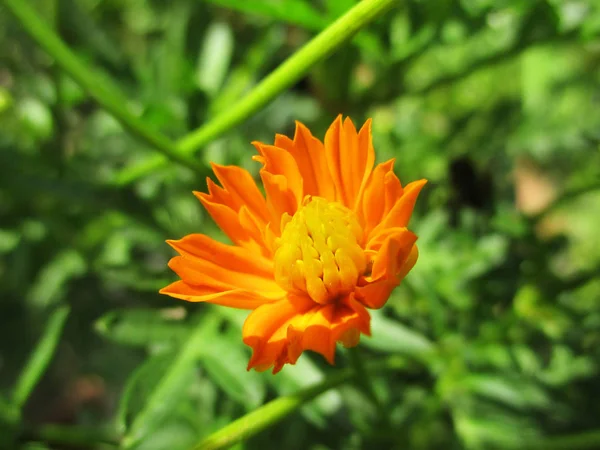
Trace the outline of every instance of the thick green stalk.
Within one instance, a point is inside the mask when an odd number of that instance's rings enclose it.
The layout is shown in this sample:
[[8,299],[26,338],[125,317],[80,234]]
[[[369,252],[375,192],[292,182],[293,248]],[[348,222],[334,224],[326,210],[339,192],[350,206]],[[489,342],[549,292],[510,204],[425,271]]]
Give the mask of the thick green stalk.
[[184,153],[179,151],[174,143],[167,137],[151,128],[142,120],[130,112],[126,107],[127,101],[115,92],[115,89],[107,88],[107,82],[85,65],[68,47],[43,19],[37,13],[26,0],[2,0],[8,9],[16,18],[24,29],[55,61],[58,66],[72,77],[82,88],[134,135],[157,150],[170,159],[193,169],[201,169],[201,165]]
[[321,383],[293,395],[280,397],[249,413],[212,434],[195,446],[193,450],[213,450],[227,448],[254,435],[276,423],[319,395],[351,379],[354,375],[353,370],[343,370]]
[[[321,383],[292,395],[280,397],[243,416],[207,437],[194,447],[193,450],[215,450],[229,447],[255,435],[280,421],[306,403],[329,390],[337,387],[342,384],[363,376],[351,368],[341,370]],[[402,357],[392,356],[367,366],[364,370],[368,372],[375,372],[405,370],[409,368],[409,362]]]
[[[182,156],[190,156],[197,150],[240,123],[261,109],[283,91],[297,82],[317,63],[330,55],[361,29],[394,5],[399,0],[363,0],[355,6],[310,41],[265,78],[245,97],[231,108],[183,138],[177,142],[178,154]],[[128,184],[159,168],[164,162],[165,158],[157,157],[145,162],[138,166],[126,170],[117,178],[116,182],[121,185]]]
[[337,48],[348,40],[362,28],[393,5],[398,0],[363,0],[310,41],[269,75],[246,97],[239,102],[236,106],[190,134],[178,142],[179,150],[185,154],[190,154],[195,150],[203,146],[224,132],[238,124],[264,106],[281,92],[294,84],[304,76],[312,66],[332,53]]

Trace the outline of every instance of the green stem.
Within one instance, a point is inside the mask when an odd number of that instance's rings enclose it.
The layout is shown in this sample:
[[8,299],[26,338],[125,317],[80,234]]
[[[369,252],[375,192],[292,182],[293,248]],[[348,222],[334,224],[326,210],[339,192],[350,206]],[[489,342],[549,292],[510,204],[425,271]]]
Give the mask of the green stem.
[[127,101],[117,94],[114,89],[107,88],[107,81],[88,68],[69,48],[29,4],[26,0],[2,0],[8,9],[16,18],[27,33],[54,59],[56,63],[78,83],[82,88],[134,135],[157,150],[170,159],[195,170],[201,170],[202,166],[185,154],[179,151],[176,146],[170,139],[146,125],[143,120],[131,113],[126,107]]
[[[215,450],[232,446],[257,434],[270,426],[274,425],[298,409],[303,405],[329,390],[337,387],[342,384],[353,380],[359,375],[354,369],[343,369],[321,383],[292,395],[280,397],[264,405],[229,424],[204,439],[193,448],[193,450]],[[402,357],[394,356],[368,365],[365,370],[375,372],[405,370],[410,369],[410,363]],[[364,378],[364,373],[360,376]]]
[[[331,54],[361,29],[394,5],[399,0],[363,0],[355,6],[310,41],[265,78],[245,97],[232,108],[219,115],[198,129],[192,132],[177,142],[178,153],[183,156],[190,156],[197,150],[240,123],[258,111],[283,91],[297,82],[317,63]],[[165,160],[161,157],[157,157],[143,163],[139,166],[125,170],[116,180],[117,184],[123,185],[128,184],[161,167]]]
[[229,447],[254,435],[286,417],[306,403],[319,395],[348,381],[354,376],[353,371],[345,369],[319,384],[295,394],[280,397],[245,415],[212,434],[195,446],[193,450],[214,450]]
[[271,73],[246,97],[241,100],[236,106],[182,139],[178,143],[181,153],[190,154],[195,150],[203,146],[224,132],[238,124],[264,106],[281,92],[294,84],[304,76],[312,66],[332,53],[337,48],[348,40],[363,27],[392,6],[398,0],[363,0],[319,34]]

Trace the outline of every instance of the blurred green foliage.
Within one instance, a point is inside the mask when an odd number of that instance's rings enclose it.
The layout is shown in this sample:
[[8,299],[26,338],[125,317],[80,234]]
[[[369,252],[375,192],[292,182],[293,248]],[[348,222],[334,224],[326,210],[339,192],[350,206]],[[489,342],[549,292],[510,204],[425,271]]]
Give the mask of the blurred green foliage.
[[[250,140],[272,141],[275,133],[293,134],[294,119],[304,122],[319,137],[340,111],[359,124],[371,116],[378,161],[394,157],[403,183],[423,177],[429,180],[410,227],[419,235],[420,261],[383,310],[373,313],[373,337],[361,343],[367,366],[393,356],[398,367],[370,372],[372,385],[385,410],[385,421],[356,385],[346,384],[330,390],[236,448],[345,449],[380,448],[439,449],[600,448],[600,233],[600,4],[592,0],[404,0],[253,117],[200,149],[201,174],[171,162],[132,182],[121,182],[132,168],[156,155],[93,101],[26,33],[0,2],[0,448],[70,448],[185,449],[266,402],[323,381],[342,370],[309,353],[277,375],[245,371],[249,352],[240,339],[245,312],[175,301],[156,292],[174,278],[166,264],[172,253],[163,240],[197,232],[224,238],[190,192],[204,189],[210,161],[243,166],[257,174]],[[227,110],[297,49],[357,2],[350,0],[231,0],[189,1],[36,0],[30,2],[82,61],[98,69],[104,88],[123,96],[147,126],[176,140]],[[349,365],[347,354],[338,350],[337,366]]]

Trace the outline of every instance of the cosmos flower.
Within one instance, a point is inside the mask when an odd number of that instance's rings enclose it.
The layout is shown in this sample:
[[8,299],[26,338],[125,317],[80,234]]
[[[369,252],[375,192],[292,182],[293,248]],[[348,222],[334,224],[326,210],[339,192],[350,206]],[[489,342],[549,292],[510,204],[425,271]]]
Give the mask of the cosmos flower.
[[319,352],[333,365],[337,341],[348,347],[357,346],[361,334],[370,335],[370,316],[368,310],[382,308],[395,288],[413,267],[417,259],[416,235],[407,229],[416,199],[426,180],[415,181],[403,187],[393,171],[394,159],[373,167],[375,158],[369,119],[358,132],[351,120],[339,116],[328,129],[323,143],[299,122],[293,139],[278,134],[273,145],[253,142],[259,154],[253,158],[263,164],[260,172],[265,194],[261,193],[250,173],[240,167],[212,164],[220,186],[208,179],[208,193],[194,192],[217,224],[231,240],[233,245],[224,244],[202,234],[192,234],[175,241],[166,241],[180,254],[171,259],[169,266],[181,279],[164,288],[160,292],[185,301],[204,302],[250,310],[242,330],[243,342],[253,349],[248,369],[266,370],[272,367],[275,374],[287,363],[294,364],[305,349]]

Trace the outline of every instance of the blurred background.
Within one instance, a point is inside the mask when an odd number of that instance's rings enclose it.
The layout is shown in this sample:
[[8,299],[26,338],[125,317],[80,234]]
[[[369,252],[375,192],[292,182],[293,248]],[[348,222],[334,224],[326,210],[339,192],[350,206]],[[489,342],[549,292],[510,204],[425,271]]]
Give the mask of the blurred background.
[[[245,312],[179,302],[156,292],[175,278],[166,265],[173,252],[163,241],[198,232],[224,238],[190,191],[205,190],[211,162],[241,165],[257,175],[252,139],[271,143],[276,133],[293,135],[294,120],[302,120],[320,139],[337,113],[350,116],[358,126],[371,116],[378,162],[396,157],[396,170],[403,183],[428,178],[410,227],[419,235],[420,260],[383,310],[373,314],[373,337],[360,343],[369,363],[394,355],[404,367],[372,375],[389,417],[383,421],[350,384],[326,393],[277,425],[235,448],[344,449],[390,448],[437,449],[600,448],[600,232],[600,4],[593,0],[404,0],[255,115],[196,153],[205,170],[199,174],[170,162],[136,174],[136,169],[155,153],[100,107],[34,42],[0,1],[0,447],[35,449],[187,449],[203,437],[267,401],[319,381],[338,371],[310,352],[278,374],[245,372],[249,352],[240,339]],[[304,43],[355,4],[354,0],[130,0],[27,0],[87,66],[97,71],[110,92],[118,92],[149,127],[177,139],[228,109]],[[190,330],[200,329],[204,346],[190,340]],[[347,365],[343,352],[338,350],[338,367]]]

